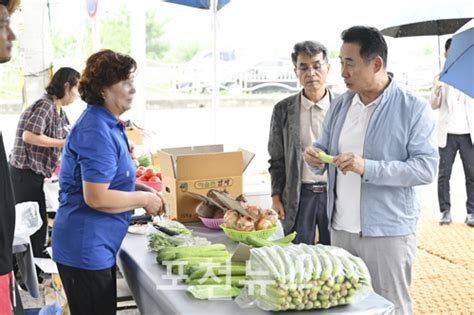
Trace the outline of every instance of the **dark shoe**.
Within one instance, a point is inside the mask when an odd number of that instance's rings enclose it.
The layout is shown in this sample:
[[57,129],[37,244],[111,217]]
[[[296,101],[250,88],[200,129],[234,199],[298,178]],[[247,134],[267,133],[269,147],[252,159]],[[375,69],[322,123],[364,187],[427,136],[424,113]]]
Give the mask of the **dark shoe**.
[[452,222],[450,211],[446,211],[448,210],[442,212],[441,218],[439,222],[440,225],[449,224]]
[[468,214],[465,220],[465,223],[470,226],[474,226],[474,214],[470,213],[471,214]]

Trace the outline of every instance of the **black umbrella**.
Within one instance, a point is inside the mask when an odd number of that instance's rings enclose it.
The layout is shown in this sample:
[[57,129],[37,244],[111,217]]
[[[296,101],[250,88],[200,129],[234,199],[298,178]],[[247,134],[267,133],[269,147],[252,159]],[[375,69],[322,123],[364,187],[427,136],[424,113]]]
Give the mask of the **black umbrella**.
[[462,26],[472,19],[470,18],[454,18],[452,19],[429,20],[425,21],[417,22],[401,25],[389,27],[381,30],[382,34],[388,36],[397,38],[398,37],[424,36],[433,35],[442,35],[451,34],[458,30]]
[[[438,36],[438,55],[441,56],[441,48],[439,36],[453,33],[469,21],[474,17],[474,7],[471,0],[452,0],[448,1],[444,0],[440,1],[434,0],[421,0],[417,1],[408,1],[406,6],[401,5],[391,10],[395,12],[399,12],[391,22],[381,29],[381,34],[396,38],[404,37],[423,36]],[[441,71],[441,60],[439,60],[439,67]]]

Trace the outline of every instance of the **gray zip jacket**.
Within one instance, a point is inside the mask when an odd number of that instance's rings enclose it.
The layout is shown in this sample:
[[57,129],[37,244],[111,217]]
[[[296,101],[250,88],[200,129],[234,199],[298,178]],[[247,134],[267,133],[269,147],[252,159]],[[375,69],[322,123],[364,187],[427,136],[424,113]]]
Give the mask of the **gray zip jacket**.
[[[270,165],[269,170],[271,177],[271,195],[279,194],[285,210],[285,219],[281,222],[286,234],[293,228],[296,218],[299,202],[301,186],[301,167],[304,162],[302,154],[304,149],[300,143],[300,115],[301,91],[280,101],[274,107],[271,121],[268,145],[268,150],[270,157],[269,163]],[[327,89],[331,101],[333,98],[333,93],[328,89]]]

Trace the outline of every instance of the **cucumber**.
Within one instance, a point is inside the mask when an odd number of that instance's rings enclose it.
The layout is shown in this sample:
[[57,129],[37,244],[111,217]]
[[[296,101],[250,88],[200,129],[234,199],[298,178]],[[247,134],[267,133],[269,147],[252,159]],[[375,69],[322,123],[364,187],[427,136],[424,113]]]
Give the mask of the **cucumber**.
[[291,233],[286,236],[276,240],[269,240],[265,239],[255,236],[247,236],[245,242],[245,243],[254,247],[262,247],[266,246],[270,247],[275,245],[282,246],[286,246],[290,244],[294,240],[296,236],[296,232],[292,232],[294,233]]
[[186,284],[193,285],[229,285],[238,287],[242,287],[244,286],[243,282],[241,282],[245,280],[245,276],[233,276],[229,277],[223,276],[221,277],[215,277],[195,279],[186,279]]
[[317,151],[318,156],[317,157],[322,161],[325,163],[329,164],[333,163],[334,157],[325,153],[326,152],[321,151]]
[[278,243],[282,243],[287,244],[291,242],[296,238],[297,232],[295,231],[279,239],[274,240],[271,242]]
[[246,267],[241,265],[230,265],[230,269],[228,265],[220,265],[222,266],[215,267],[209,266],[209,268],[207,267],[203,267],[196,270],[191,273],[189,277],[191,279],[195,279],[202,278],[205,274],[221,276],[229,275],[234,276],[241,276],[246,274]]

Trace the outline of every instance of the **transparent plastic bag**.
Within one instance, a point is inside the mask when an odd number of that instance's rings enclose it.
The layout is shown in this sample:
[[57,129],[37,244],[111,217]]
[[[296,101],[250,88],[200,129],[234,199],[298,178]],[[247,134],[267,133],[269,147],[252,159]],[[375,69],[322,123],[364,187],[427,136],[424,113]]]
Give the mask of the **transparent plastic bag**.
[[57,303],[50,304],[43,306],[38,314],[39,315],[63,315],[63,310],[61,306],[56,302]]
[[26,202],[20,203],[15,206],[16,213],[15,236],[15,242],[20,243],[24,242],[27,243],[30,235],[34,234],[38,230],[39,230],[43,223],[39,211],[39,206],[37,202]]
[[252,249],[246,272],[247,282],[246,286],[236,300],[237,304],[243,308],[256,306],[266,311],[325,309],[339,305],[350,304],[363,300],[373,291],[371,284],[370,275],[367,268],[361,259],[352,255],[340,248],[319,245],[311,246],[304,244],[300,244],[283,247],[277,246],[256,248]]

